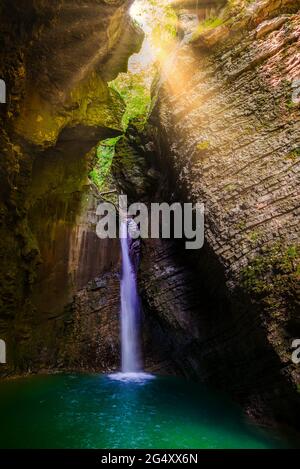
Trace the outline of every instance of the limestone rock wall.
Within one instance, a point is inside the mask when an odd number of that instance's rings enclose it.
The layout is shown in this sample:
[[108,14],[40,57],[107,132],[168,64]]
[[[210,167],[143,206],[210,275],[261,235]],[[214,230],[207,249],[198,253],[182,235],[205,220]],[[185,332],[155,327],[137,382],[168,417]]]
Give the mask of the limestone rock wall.
[[194,253],[192,263],[195,274],[189,281],[200,294],[196,301],[176,264],[176,250],[170,255],[168,247],[146,245],[145,265],[141,272],[145,302],[163,324],[168,336],[174,338],[173,354],[181,367],[202,379],[233,393],[253,415],[269,414],[296,424],[299,410],[299,370],[291,361],[291,342],[299,336],[299,226],[299,168],[300,122],[299,105],[292,101],[294,81],[300,77],[299,49],[300,31],[299,2],[281,2],[263,1],[249,6],[248,15],[236,13],[230,21],[180,48],[173,69],[156,90],[157,102],[152,115],[152,137],[156,142],[160,169],[170,176],[170,199],[172,192],[185,201],[204,202],[206,209],[205,246],[198,255]]
[[[33,0],[29,1],[3,1],[0,8],[1,26],[0,75],[7,83],[7,104],[0,107],[1,124],[0,129],[1,153],[0,167],[1,187],[0,257],[2,267],[0,271],[0,335],[7,343],[8,366],[1,366],[0,375],[50,369],[77,368],[103,369],[105,360],[108,368],[119,365],[117,346],[119,340],[118,313],[118,291],[119,250],[117,242],[101,242],[96,235],[95,208],[101,199],[88,178],[95,156],[95,149],[100,140],[120,134],[124,104],[117,94],[108,89],[107,82],[126,69],[129,56],[140,48],[142,34],[127,15],[130,1],[118,0],[57,0],[53,1]],[[95,279],[105,287],[94,288],[89,285]]]

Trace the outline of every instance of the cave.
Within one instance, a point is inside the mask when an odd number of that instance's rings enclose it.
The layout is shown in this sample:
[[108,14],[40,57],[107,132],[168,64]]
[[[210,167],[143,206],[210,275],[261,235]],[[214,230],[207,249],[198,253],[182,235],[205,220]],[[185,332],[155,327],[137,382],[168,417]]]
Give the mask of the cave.
[[[47,395],[52,414],[57,385],[69,390],[71,403],[83,386],[90,388],[85,395],[91,406],[87,411],[78,440],[68,435],[68,428],[55,436],[55,423],[49,423],[54,438],[39,434],[40,423],[28,428],[28,435],[14,435],[13,425],[19,425],[18,418],[29,419],[29,410],[14,417],[0,441],[0,448],[57,447],[137,447],[139,439],[124,437],[127,430],[109,408],[115,423],[101,430],[101,441],[86,436],[95,431],[91,408],[99,401],[108,409],[105,386],[116,398],[121,413],[130,410],[138,421],[138,413],[121,380],[114,379],[124,367],[124,341],[133,343],[132,328],[122,322],[122,313],[130,299],[138,307],[139,364],[125,370],[142,374],[132,385],[150,390],[140,398],[146,402],[161,394],[158,418],[164,419],[162,410],[186,393],[181,411],[190,416],[197,407],[206,405],[207,437],[198,441],[190,427],[185,439],[163,439],[163,434],[150,428],[149,435],[159,447],[246,447],[299,446],[300,384],[298,341],[300,336],[299,273],[299,183],[300,128],[299,87],[300,2],[296,0],[83,0],[3,0],[1,4],[0,91],[1,206],[0,243],[0,342],[5,348],[0,365],[0,409],[6,422],[18,389],[28,395],[28,409],[47,416],[33,404],[32,396],[36,391],[41,403]],[[128,254],[118,237],[100,239],[97,233],[99,203],[117,205],[119,196],[126,194],[129,203],[141,203],[150,209],[152,204],[204,204],[204,243],[201,249],[185,249],[185,240],[174,236],[131,239]],[[121,295],[126,255],[135,275]],[[248,434],[224,441],[209,428]],[[108,432],[116,432],[121,424],[122,438],[109,440]],[[270,444],[265,433],[260,439],[253,428],[273,436]],[[167,425],[177,427],[173,415]],[[134,420],[127,425],[134,436]],[[225,418],[217,420],[216,411]]]

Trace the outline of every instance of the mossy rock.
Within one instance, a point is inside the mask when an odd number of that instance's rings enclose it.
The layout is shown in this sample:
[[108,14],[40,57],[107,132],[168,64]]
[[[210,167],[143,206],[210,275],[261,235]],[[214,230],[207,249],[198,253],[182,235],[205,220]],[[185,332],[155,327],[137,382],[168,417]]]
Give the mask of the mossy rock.
[[122,100],[114,90],[109,89],[107,85],[97,73],[93,72],[87,80],[81,83],[71,92],[67,101],[63,106],[44,101],[35,91],[28,91],[27,96],[22,105],[20,114],[15,123],[15,130],[27,140],[32,143],[44,147],[52,146],[56,143],[58,136],[64,127],[69,126],[83,125],[91,127],[100,127],[113,129],[119,131],[123,130],[121,123],[125,107]]

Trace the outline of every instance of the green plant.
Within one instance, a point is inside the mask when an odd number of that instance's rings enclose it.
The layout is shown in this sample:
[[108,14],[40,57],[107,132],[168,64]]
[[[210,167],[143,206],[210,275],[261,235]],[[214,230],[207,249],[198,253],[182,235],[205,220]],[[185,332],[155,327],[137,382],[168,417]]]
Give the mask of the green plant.
[[101,141],[97,149],[97,160],[95,165],[89,176],[94,183],[100,191],[104,189],[106,185],[107,180],[110,174],[111,167],[114,155],[115,155],[115,146],[121,137],[116,137]]
[[286,102],[286,106],[288,109],[292,109],[298,106],[298,103],[296,103],[292,101],[288,101]]
[[142,130],[146,123],[150,107],[151,99],[149,90],[145,84],[145,73],[132,73],[128,72],[120,74],[115,80],[110,83],[110,87],[114,89],[120,96],[126,104],[126,109],[122,119],[122,124],[124,133],[132,120],[138,129]]
[[223,18],[215,17],[211,17],[201,21],[197,28],[193,34],[193,40],[197,40],[201,34],[210,31],[223,24],[224,22]]

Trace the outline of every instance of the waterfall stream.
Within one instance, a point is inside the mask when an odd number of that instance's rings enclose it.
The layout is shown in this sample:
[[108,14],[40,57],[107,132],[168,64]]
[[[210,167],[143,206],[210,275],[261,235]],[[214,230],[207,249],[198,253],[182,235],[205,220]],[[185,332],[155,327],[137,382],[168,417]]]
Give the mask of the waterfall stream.
[[142,383],[155,378],[155,376],[143,371],[143,365],[141,355],[141,330],[140,326],[141,318],[141,310],[140,301],[137,284],[137,268],[139,257],[136,251],[136,244],[131,235],[138,228],[133,220],[126,219],[122,221],[120,228],[120,236],[122,260],[122,272],[120,288],[121,306],[120,310],[121,324],[121,372],[109,375],[110,379],[129,382],[133,381]]
[[138,294],[135,267],[130,256],[130,248],[132,241],[128,228],[127,220],[122,222],[121,227],[121,235],[122,267],[121,290],[121,328],[122,350],[122,373],[133,373],[141,371],[139,338],[140,306],[140,302]]

